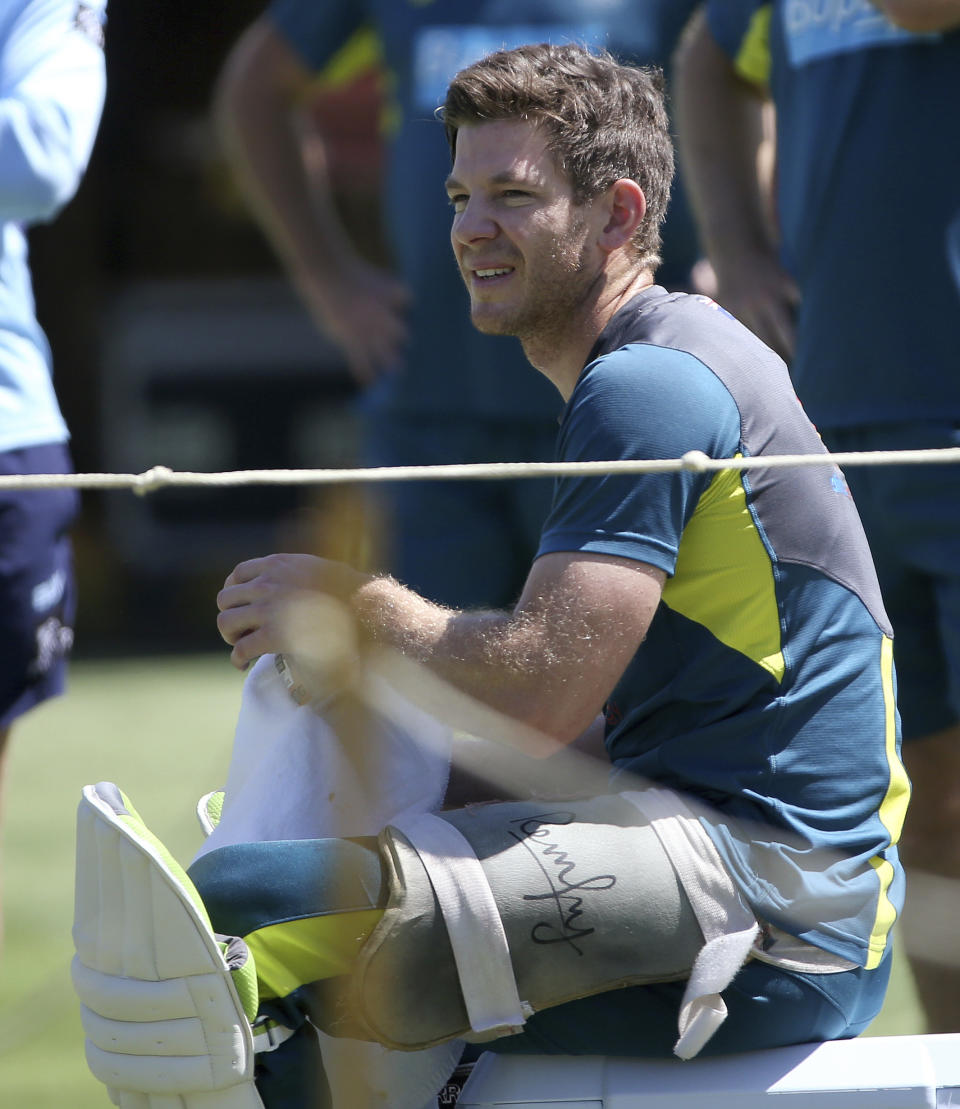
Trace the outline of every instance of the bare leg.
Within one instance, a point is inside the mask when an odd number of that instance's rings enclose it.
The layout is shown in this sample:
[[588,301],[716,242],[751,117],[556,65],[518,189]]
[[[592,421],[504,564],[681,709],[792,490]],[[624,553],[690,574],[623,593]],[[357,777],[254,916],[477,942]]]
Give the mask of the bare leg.
[[[955,922],[960,909],[960,729],[959,725],[909,743],[904,746],[904,761],[913,785],[913,795],[903,834],[902,851],[907,871],[908,895],[902,930],[919,996],[926,1015],[929,1033],[960,1032],[960,941],[957,937]],[[941,882],[936,885],[949,890],[949,915],[931,905],[923,895],[924,883],[919,879],[923,873],[952,881],[955,885],[947,887]],[[951,962],[923,956],[935,953],[925,933],[933,929],[952,937]],[[916,873],[918,878],[911,897],[911,874]]]

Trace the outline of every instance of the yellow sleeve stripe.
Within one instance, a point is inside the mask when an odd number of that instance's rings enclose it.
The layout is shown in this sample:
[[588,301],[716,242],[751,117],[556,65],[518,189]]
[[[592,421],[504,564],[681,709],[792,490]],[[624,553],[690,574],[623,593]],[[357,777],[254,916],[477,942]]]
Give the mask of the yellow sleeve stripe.
[[766,4],[754,13],[737,55],[734,61],[734,66],[738,74],[746,80],[754,84],[767,86],[770,80],[771,60],[769,39],[772,8],[771,4]]
[[375,74],[379,79],[382,100],[379,122],[379,131],[385,135],[393,135],[399,130],[401,119],[394,89],[394,75],[386,66],[380,37],[372,27],[362,27],[356,31],[319,72],[313,75],[302,91],[301,100],[308,104],[313,96],[345,87],[368,74]]
[[318,75],[318,80],[327,88],[348,84],[358,76],[372,69],[381,69],[383,61],[380,39],[372,27],[362,27],[355,32],[330,60]]
[[877,857],[870,861],[877,874],[881,890],[876,918],[868,945],[868,957],[865,966],[869,971],[879,965],[885,950],[888,936],[896,918],[896,912],[888,896],[888,890],[893,878],[893,869],[890,863]]
[[[910,783],[896,749],[896,707],[893,686],[893,640],[884,635],[881,647],[881,673],[886,709],[885,737],[887,761],[890,769],[889,785],[879,811],[880,820],[888,832],[892,844],[899,842],[910,796]],[[869,942],[867,969],[872,969],[878,965],[885,950],[889,932],[896,918],[896,912],[887,895],[895,873],[890,863],[878,856],[870,861],[877,874],[880,888],[877,914]]]
[[910,782],[896,749],[896,707],[893,686],[893,640],[888,636],[883,636],[881,651],[881,670],[886,710],[886,754],[891,773],[888,788],[880,809],[880,818],[890,835],[892,843],[898,843],[901,834],[910,797]]

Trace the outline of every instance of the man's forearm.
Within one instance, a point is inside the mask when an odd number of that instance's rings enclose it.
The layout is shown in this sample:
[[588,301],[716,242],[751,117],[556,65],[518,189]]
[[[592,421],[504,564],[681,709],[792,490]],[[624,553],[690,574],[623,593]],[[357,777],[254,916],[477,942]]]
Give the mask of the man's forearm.
[[215,100],[215,115],[223,145],[243,191],[262,228],[291,274],[298,279],[324,273],[335,273],[344,255],[351,251],[349,241],[333,211],[328,189],[318,173],[307,175],[295,107],[297,66],[285,45],[265,21],[252,26],[234,50],[218,82]]
[[456,612],[439,608],[387,578],[369,579],[352,592],[351,603],[365,637],[401,650],[452,686],[525,728],[516,744],[532,755],[552,754],[556,742],[569,745],[592,723],[643,639],[659,603],[665,573],[655,567],[614,556],[559,552],[541,556],[534,564],[520,600],[512,612]]
[[550,754],[556,745],[551,741],[537,741],[536,731],[548,726],[540,707],[551,700],[548,690],[559,683],[556,651],[550,649],[548,629],[533,616],[500,611],[457,611],[443,608],[410,591],[391,578],[377,576],[355,592],[349,602],[358,622],[361,641],[394,649],[459,691],[507,718],[534,729],[529,735],[517,738],[530,755]]
[[517,606],[512,612],[462,612],[438,606],[388,577],[371,577],[341,563],[301,554],[276,554],[245,561],[234,568],[218,594],[218,630],[232,647],[231,662],[242,670],[260,655],[279,652],[304,669],[306,687],[324,684],[327,659],[352,651],[357,640],[363,652],[379,646],[392,649],[465,695],[541,736],[525,746],[531,754],[550,753],[557,742],[570,743],[591,723],[642,641],[657,608],[666,572],[619,556],[553,552],[536,559]]
[[734,71],[732,64],[711,36],[702,11],[691,22],[677,53],[674,97],[678,128],[678,149],[685,177],[685,183],[707,252],[713,258],[721,258],[731,250],[765,249],[769,242],[768,220],[758,172],[758,157],[762,136],[762,100]]
[[960,27],[960,0],[871,0],[875,7],[884,13],[890,21],[905,29],[919,33],[951,30]]

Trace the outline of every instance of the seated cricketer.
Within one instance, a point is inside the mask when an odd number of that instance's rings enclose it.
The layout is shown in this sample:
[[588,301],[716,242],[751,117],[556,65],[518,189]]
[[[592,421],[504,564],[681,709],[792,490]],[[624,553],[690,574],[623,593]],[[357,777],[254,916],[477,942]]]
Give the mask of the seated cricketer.
[[[883,1002],[904,886],[896,849],[910,790],[900,760],[891,635],[866,542],[843,476],[831,463],[788,467],[697,468],[696,459],[761,460],[768,455],[824,455],[779,358],[711,300],[658,288],[654,274],[674,163],[659,75],[574,46],[531,45],[487,56],[454,77],[441,112],[454,162],[445,186],[452,210],[452,245],[478,330],[518,337],[530,363],[556,386],[566,403],[558,433],[558,459],[570,463],[677,459],[696,451],[684,470],[563,474],[521,597],[510,611],[456,611],[436,606],[397,582],[307,555],[273,555],[237,565],[218,596],[218,626],[239,669],[270,653],[281,654],[308,697],[321,692],[305,660],[325,627],[289,618],[319,596],[336,598],[352,614],[361,646],[389,647],[515,724],[514,743],[535,760],[575,742],[600,715],[611,774],[605,793],[566,802],[503,801],[403,819],[374,838],[287,841],[226,846],[199,857],[189,873],[214,932],[244,940],[259,981],[259,1021],[268,1015],[284,1043],[242,1077],[269,1109],[323,1104],[323,1077],[297,1053],[315,1029],[413,1051],[462,1037],[492,1051],[686,1058],[858,1035]],[[122,994],[137,975],[96,978],[82,951],[77,986],[89,1010],[110,988]],[[106,1019],[148,1020],[126,1001],[101,1014]],[[134,820],[119,793],[102,803],[120,820]],[[283,946],[285,928],[302,942]]]

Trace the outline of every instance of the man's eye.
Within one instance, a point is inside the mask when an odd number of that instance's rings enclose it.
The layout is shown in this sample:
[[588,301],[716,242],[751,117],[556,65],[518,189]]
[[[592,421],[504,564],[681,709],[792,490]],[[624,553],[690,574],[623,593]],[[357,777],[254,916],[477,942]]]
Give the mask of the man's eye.
[[530,200],[530,193],[523,190],[515,189],[509,189],[501,193],[501,198],[508,203],[522,203]]
[[463,212],[467,202],[467,196],[463,194],[453,194],[448,197],[449,202],[455,213]]

